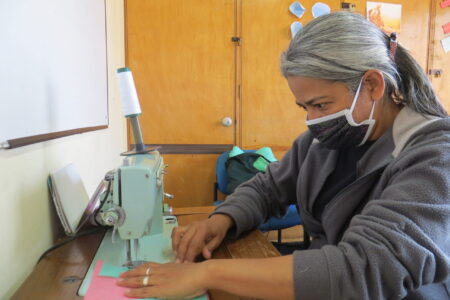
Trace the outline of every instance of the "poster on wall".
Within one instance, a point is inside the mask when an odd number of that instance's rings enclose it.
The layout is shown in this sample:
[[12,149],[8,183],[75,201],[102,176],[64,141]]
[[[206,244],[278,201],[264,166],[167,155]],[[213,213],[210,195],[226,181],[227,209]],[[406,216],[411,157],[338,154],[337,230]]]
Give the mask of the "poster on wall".
[[367,2],[367,18],[384,32],[388,35],[393,32],[400,33],[401,17],[401,4],[396,4],[377,2]]

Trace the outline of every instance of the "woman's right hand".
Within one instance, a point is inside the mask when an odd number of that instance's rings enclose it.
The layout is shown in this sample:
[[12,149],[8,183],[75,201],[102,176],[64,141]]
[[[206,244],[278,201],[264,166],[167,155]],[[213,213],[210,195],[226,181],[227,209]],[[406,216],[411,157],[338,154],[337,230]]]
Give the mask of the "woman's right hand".
[[176,256],[176,262],[192,262],[198,254],[202,253],[203,257],[207,259],[211,258],[212,251],[218,247],[224,238],[227,232],[234,224],[233,220],[229,216],[221,214],[215,214],[208,219],[203,221],[193,223],[187,226],[175,227],[172,232],[172,248]]

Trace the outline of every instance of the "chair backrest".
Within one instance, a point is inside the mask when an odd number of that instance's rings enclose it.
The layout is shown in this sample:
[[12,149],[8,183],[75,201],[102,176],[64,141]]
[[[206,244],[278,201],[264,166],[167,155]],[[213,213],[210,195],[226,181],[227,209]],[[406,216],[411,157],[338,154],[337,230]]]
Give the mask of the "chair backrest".
[[[229,194],[226,192],[228,183],[228,178],[226,169],[225,164],[229,156],[230,151],[226,151],[219,156],[216,162],[216,179],[218,190],[224,194]],[[242,150],[245,152],[254,152],[257,150]]]
[[228,183],[228,179],[226,171],[225,164],[226,160],[228,159],[229,151],[226,151],[219,156],[216,162],[216,180],[219,191],[225,194],[226,188]]

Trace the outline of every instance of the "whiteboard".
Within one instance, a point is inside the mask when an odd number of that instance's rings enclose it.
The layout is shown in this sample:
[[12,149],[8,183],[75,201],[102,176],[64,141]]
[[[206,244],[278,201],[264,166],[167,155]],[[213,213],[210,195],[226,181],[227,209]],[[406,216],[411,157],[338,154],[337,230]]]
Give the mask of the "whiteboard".
[[0,143],[9,140],[76,129],[108,125],[106,23],[105,0],[0,0]]

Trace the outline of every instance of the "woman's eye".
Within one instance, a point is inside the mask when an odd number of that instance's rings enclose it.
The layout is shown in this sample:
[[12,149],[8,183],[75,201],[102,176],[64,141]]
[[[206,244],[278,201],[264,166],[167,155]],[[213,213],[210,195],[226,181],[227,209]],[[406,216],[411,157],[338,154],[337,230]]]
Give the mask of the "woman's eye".
[[317,109],[322,110],[326,109],[327,105],[327,103],[316,103],[318,104],[314,104],[314,105]]

